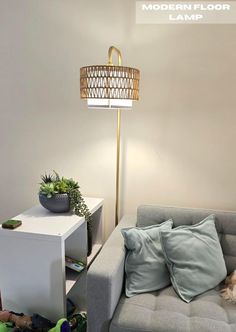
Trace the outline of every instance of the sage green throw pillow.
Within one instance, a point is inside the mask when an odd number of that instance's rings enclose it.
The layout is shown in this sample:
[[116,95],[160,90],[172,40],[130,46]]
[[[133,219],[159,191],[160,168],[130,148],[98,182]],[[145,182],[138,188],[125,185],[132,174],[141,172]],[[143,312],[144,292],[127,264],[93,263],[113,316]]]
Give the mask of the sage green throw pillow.
[[157,290],[162,288],[170,284],[169,272],[168,271],[163,254],[160,241],[160,230],[167,231],[171,229],[173,225],[173,220],[169,220],[161,224],[145,227],[126,228],[121,230],[127,250],[127,254],[125,263],[126,279],[126,295],[130,297],[136,294]]
[[195,296],[215,287],[225,278],[227,273],[222,251],[215,225],[214,215],[210,215],[204,220],[197,224],[189,226],[179,226],[170,231],[161,231],[161,242],[164,255],[170,272],[172,285],[180,297],[186,302],[190,302],[193,298]]

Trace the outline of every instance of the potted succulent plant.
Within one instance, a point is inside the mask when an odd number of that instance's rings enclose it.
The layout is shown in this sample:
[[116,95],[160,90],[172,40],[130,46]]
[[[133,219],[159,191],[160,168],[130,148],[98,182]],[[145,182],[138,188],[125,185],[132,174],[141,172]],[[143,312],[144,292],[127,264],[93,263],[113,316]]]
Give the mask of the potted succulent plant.
[[82,196],[78,183],[72,179],[61,177],[54,170],[54,174],[46,174],[41,176],[42,182],[40,183],[39,196],[39,200],[42,206],[52,212],[59,213],[72,211],[71,212],[79,216],[84,217],[87,223],[88,243],[88,256],[91,252],[92,248],[92,241],[91,220],[92,222],[91,214]]

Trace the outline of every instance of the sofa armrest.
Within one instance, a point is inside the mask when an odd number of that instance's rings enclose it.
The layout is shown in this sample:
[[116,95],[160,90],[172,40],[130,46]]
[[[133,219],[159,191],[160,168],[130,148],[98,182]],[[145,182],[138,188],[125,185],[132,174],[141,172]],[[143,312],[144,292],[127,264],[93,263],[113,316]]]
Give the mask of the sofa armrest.
[[88,332],[108,332],[111,318],[118,303],[123,288],[125,252],[124,243],[120,230],[125,227],[132,227],[136,225],[136,216],[124,216],[120,222],[104,245],[101,251],[88,270],[87,281],[87,300],[88,322]]

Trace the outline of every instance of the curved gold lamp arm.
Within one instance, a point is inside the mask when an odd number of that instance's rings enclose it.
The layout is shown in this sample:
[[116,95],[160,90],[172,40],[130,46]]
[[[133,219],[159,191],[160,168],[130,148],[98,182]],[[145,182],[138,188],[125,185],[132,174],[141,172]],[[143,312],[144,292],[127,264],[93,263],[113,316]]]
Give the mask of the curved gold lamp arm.
[[122,58],[120,50],[113,46],[111,46],[108,51],[108,65],[113,65],[112,58],[113,51],[114,52],[116,52],[118,56],[118,65],[121,66],[122,62]]

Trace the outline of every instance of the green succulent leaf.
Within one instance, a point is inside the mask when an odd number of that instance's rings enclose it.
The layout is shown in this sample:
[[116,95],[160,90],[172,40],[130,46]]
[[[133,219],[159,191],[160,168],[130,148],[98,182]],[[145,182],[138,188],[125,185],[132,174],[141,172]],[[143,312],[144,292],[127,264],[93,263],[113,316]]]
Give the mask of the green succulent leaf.
[[53,182],[53,176],[54,175],[50,174],[45,173],[45,174],[41,176],[41,178],[44,184],[45,183],[49,183]]
[[51,197],[57,193],[58,193],[57,189],[55,188],[55,184],[52,182],[48,182],[50,183],[41,183],[39,191],[39,193],[44,195],[50,198]]
[[54,170],[53,171],[55,175],[55,181],[59,182],[60,181],[61,181],[59,174]]

